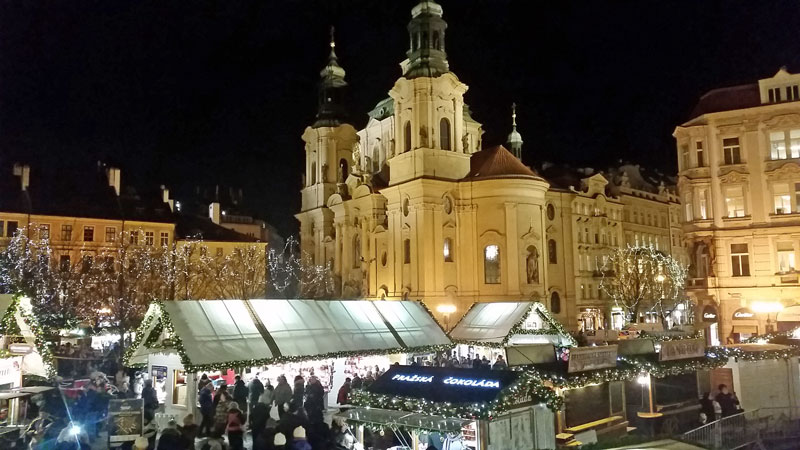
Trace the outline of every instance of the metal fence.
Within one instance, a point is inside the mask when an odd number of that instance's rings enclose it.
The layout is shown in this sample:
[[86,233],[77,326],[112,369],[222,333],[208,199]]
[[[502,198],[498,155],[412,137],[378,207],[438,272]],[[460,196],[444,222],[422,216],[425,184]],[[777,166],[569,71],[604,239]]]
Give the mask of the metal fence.
[[765,443],[781,441],[800,437],[800,408],[787,407],[765,408],[745,412],[723,418],[682,434],[681,440],[713,450],[730,450],[752,445],[763,448],[771,448],[770,444],[764,447]]

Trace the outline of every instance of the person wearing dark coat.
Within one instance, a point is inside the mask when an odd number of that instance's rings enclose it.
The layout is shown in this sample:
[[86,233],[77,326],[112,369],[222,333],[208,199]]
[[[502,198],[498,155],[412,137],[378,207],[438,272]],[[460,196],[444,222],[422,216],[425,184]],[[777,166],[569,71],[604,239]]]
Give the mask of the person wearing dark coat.
[[256,376],[250,383],[248,387],[249,393],[249,402],[250,408],[249,412],[252,413],[253,408],[258,402],[260,397],[266,389],[259,379],[257,374]]
[[351,384],[351,389],[361,389],[363,386],[363,381],[361,377],[357,374],[353,377]]
[[302,376],[298,375],[295,377],[292,397],[290,403],[290,412],[293,412],[302,407],[304,401],[305,395],[305,391],[304,380]]
[[705,392],[700,400],[701,409],[700,412],[705,414],[707,423],[715,421],[716,419],[715,409],[713,403],[715,401],[710,398],[710,393]]
[[351,385],[352,383],[351,378],[347,377],[344,383],[340,388],[337,395],[337,403],[341,405],[345,405],[349,404],[349,397],[351,389]]
[[178,431],[176,422],[174,420],[170,420],[168,426],[162,432],[158,440],[157,450],[177,450],[183,448],[183,440],[180,432]]
[[246,385],[238,374],[235,379],[233,394],[234,401],[238,404],[241,411],[247,411],[247,400],[249,393],[249,391]]
[[309,379],[309,383],[305,390],[306,396],[306,400],[304,406],[312,424],[323,423],[324,399],[324,390],[318,378],[312,375]]
[[152,378],[144,381],[144,387],[142,391],[142,398],[144,401],[144,407],[145,411],[150,411],[154,414],[159,406],[158,396],[153,386]]
[[719,392],[716,396],[715,399],[719,404],[721,408],[721,416],[726,417],[737,413],[736,402],[735,396],[728,391],[728,387],[724,384],[719,385]]
[[183,420],[183,426],[179,426],[178,429],[181,435],[181,445],[183,450],[195,450],[195,440],[198,436],[199,429],[198,425],[194,421],[194,415],[190,413],[185,416]]
[[207,383],[201,391],[199,397],[200,411],[202,417],[199,432],[201,436],[207,436],[213,431],[214,425],[214,418],[215,410],[214,401],[212,395],[212,388],[213,384]]
[[265,430],[269,417],[270,407],[263,403],[258,402],[253,406],[250,418],[250,423],[253,442],[255,442],[260,434]]

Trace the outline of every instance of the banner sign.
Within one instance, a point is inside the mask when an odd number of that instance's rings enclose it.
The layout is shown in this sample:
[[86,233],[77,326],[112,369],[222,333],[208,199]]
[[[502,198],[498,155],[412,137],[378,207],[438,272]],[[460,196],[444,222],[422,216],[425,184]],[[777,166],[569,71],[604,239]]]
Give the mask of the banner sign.
[[738,319],[740,320],[745,319],[753,319],[755,315],[750,309],[746,308],[740,308],[734,312],[733,317],[734,320]]
[[692,358],[700,358],[705,356],[705,342],[701,339],[682,339],[678,340],[662,341],[659,356],[659,361],[667,361]]
[[609,345],[607,346],[585,347],[577,347],[570,349],[568,368],[568,373],[579,372],[607,368],[616,367],[618,349],[617,345]]
[[712,305],[708,305],[704,307],[702,314],[702,318],[703,322],[717,322],[717,317],[718,315],[716,307]]
[[15,357],[4,358],[0,359],[0,385],[8,385],[13,388],[21,386],[22,374],[21,370],[22,362],[22,357],[15,356]]
[[113,444],[133,441],[138,437],[142,435],[143,427],[143,399],[115,399],[109,401],[108,417],[109,437],[109,442]]
[[436,402],[467,403],[484,401],[488,402],[497,398],[502,390],[511,385],[519,376],[518,372],[503,370],[491,370],[392,365],[389,370],[370,385],[368,390],[375,393],[387,395],[420,398]]

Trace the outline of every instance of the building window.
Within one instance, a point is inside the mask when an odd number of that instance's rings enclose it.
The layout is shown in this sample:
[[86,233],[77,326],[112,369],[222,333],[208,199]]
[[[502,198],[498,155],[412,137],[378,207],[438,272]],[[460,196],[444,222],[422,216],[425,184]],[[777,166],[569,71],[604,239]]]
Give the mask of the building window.
[[411,246],[410,239],[405,239],[403,243],[403,256],[404,264],[410,264],[411,262]]
[[[699,189],[699,197],[700,219],[704,220],[709,218],[708,209],[708,190],[704,188]],[[662,222],[662,228],[664,225]]]
[[92,226],[84,226],[83,233],[83,241],[88,242],[92,242],[94,237],[94,227]]
[[139,235],[138,231],[132,231],[129,237],[129,241],[130,245],[138,245],[139,239]]
[[739,138],[727,138],[723,140],[723,148],[724,162],[726,165],[737,164],[741,164],[740,149]]
[[13,237],[16,233],[18,229],[18,221],[8,221],[7,224],[7,231],[6,236],[9,237]]
[[557,264],[557,245],[555,240],[551,238],[548,242],[548,260],[550,264]]
[[169,245],[169,233],[167,232],[161,232],[160,235],[160,246],[165,247]]
[[701,141],[697,141],[696,144],[696,155],[697,167],[704,167],[705,165],[704,155],[703,142]]
[[443,251],[444,261],[447,262],[451,262],[453,261],[452,246],[452,239],[450,238],[445,238],[444,240],[443,247]]
[[561,311],[561,306],[560,297],[558,293],[554,291],[551,295],[550,302],[550,312],[554,314],[559,314]]
[[404,126],[404,151],[410,151],[412,146],[411,139],[411,126],[410,121],[406,121],[405,125]]
[[81,263],[81,268],[82,272],[86,273],[87,272],[91,269],[93,262],[93,258],[91,255],[85,254],[82,256]]
[[344,159],[340,159],[339,164],[339,183],[344,183],[347,179],[349,175],[349,171],[348,162]]
[[692,197],[691,193],[687,193],[684,197],[685,220],[687,222],[693,221],[693,208]]
[[690,168],[690,161],[689,148],[686,144],[681,147],[681,161],[683,170],[686,170]]
[[781,102],[781,93],[780,88],[772,88],[768,90],[769,103]]
[[61,240],[64,241],[71,241],[72,237],[73,226],[71,225],[65,224],[61,226]]
[[440,121],[440,143],[441,149],[446,150],[451,150],[450,125],[450,121],[446,118],[442,118]]
[[59,261],[59,267],[61,271],[69,271],[71,268],[70,256],[68,255],[61,255]]
[[727,217],[744,217],[745,214],[743,188],[739,185],[734,187],[729,187],[725,189],[725,200],[727,213]]
[[315,185],[316,183],[316,179],[317,175],[316,170],[316,162],[312,162],[311,167],[311,185]]
[[732,276],[736,277],[745,276],[750,276],[749,262],[748,245],[746,244],[731,244],[731,254]]
[[41,224],[39,227],[39,238],[43,240],[49,240],[50,238],[50,225],[48,224]]
[[433,49],[440,50],[441,50],[440,43],[440,36],[438,31],[434,31],[433,36]]
[[786,94],[787,100],[796,100],[800,99],[800,88],[797,84],[792,86],[788,86],[784,89],[786,89]]
[[359,268],[361,260],[361,241],[360,236],[357,232],[353,239],[353,268]]
[[795,254],[793,244],[792,242],[779,242],[777,245],[777,252],[778,272],[783,273],[790,272],[795,270]]
[[772,160],[775,160],[791,158],[800,158],[800,129],[796,129],[794,130],[778,131],[770,132],[770,156]]
[[487,245],[484,250],[484,266],[485,284],[500,284],[500,269],[499,246],[495,245]]
[[216,250],[216,257],[222,257],[224,255],[223,248],[221,247],[217,247]]
[[792,212],[791,199],[789,188],[789,184],[785,183],[778,183],[773,185],[773,190],[774,208],[775,214],[789,214]]
[[153,246],[154,244],[154,232],[152,231],[146,231],[145,234],[145,245],[149,246]]
[[4,228],[5,222],[1,220],[0,221],[0,237],[4,237]]
[[112,243],[110,242],[115,242],[116,238],[116,227],[105,227],[105,242]]
[[552,204],[548,204],[546,208],[546,213],[548,220],[554,220],[555,216],[555,209],[553,205]]

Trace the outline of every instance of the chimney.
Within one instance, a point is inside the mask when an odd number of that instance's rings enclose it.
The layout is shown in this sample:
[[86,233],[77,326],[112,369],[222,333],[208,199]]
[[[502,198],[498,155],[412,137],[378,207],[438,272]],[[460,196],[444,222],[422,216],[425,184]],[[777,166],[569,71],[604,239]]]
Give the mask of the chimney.
[[13,168],[13,174],[20,177],[20,185],[22,191],[26,191],[29,186],[30,182],[30,166],[26,164],[15,164]]
[[113,187],[117,196],[121,195],[120,194],[121,184],[121,172],[119,168],[109,167],[106,171],[108,178],[109,186]]
[[209,206],[209,216],[212,222],[219,225],[221,221],[221,207],[219,202],[212,202]]
[[161,185],[162,199],[163,202],[168,204],[170,208],[171,211],[174,211],[174,202],[170,197],[170,193],[169,189],[164,186],[166,185]]

